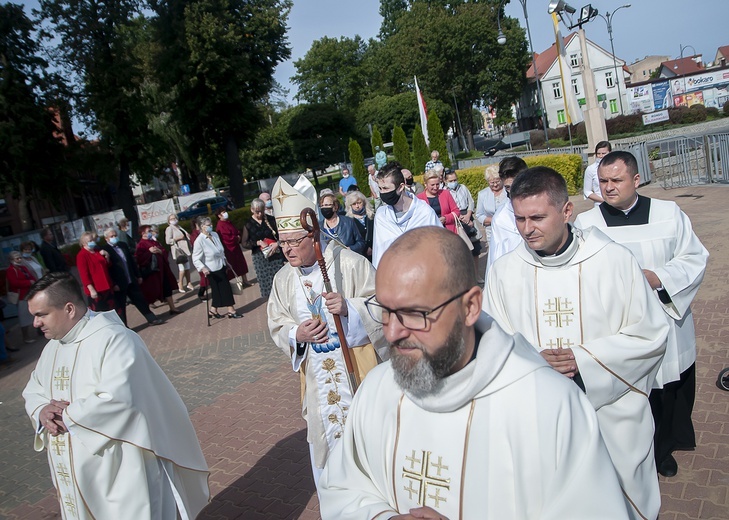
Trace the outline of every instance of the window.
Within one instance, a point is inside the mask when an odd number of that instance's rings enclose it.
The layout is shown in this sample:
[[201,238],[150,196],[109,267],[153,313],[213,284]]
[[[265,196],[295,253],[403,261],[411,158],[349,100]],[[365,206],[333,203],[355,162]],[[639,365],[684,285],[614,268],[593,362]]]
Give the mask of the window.
[[558,110],[557,115],[558,123],[560,124],[564,124],[566,123],[566,119],[565,112],[564,110]]
[[576,68],[579,66],[578,55],[576,54],[571,54],[570,57],[570,64],[572,68]]
[[576,95],[578,95],[580,94],[578,85],[577,78],[573,78],[571,81],[573,90]]
[[611,72],[606,72],[605,74],[607,88],[611,88],[615,86],[612,70]]
[[555,99],[559,99],[562,98],[561,87],[560,82],[556,82],[552,83],[553,94]]
[[618,113],[618,104],[616,99],[610,99],[609,102],[611,114],[615,114]]

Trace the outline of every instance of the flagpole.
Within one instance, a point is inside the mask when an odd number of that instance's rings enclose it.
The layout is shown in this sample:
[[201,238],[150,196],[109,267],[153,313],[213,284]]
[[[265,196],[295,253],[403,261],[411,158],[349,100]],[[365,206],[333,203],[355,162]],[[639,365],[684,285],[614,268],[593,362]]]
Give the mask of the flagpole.
[[557,57],[560,73],[560,79],[564,95],[563,96],[563,104],[565,109],[567,125],[571,152],[573,147],[573,143],[571,133],[571,117],[568,105],[568,95],[572,95],[567,91],[567,87],[565,84],[561,48],[562,48],[561,35],[558,29],[558,22],[556,14],[552,13],[551,15],[553,20],[555,32],[556,42]]

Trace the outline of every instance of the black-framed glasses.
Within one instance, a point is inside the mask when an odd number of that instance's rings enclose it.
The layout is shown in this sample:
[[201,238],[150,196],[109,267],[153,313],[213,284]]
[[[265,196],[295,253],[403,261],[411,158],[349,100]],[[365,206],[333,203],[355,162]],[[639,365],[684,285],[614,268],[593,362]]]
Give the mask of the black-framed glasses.
[[[386,326],[390,322],[390,317],[393,313],[405,328],[416,331],[426,329],[428,325],[428,317],[433,313],[441,309],[467,293],[471,289],[466,289],[439,305],[429,310],[403,309],[394,310],[386,307],[374,301],[375,294],[364,301],[365,305],[372,319],[378,323]],[[381,315],[377,312],[378,308],[381,312]]]
[[301,244],[303,240],[310,236],[307,234],[297,239],[279,240],[278,243],[279,241],[279,246],[282,248],[286,246],[293,247],[297,247]]

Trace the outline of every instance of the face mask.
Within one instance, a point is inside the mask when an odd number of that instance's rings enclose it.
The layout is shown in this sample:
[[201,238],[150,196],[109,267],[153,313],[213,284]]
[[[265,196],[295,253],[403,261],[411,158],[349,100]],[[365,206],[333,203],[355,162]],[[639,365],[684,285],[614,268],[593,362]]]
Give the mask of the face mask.
[[458,183],[457,181],[447,182],[447,187],[452,190],[454,190],[458,187]]
[[344,179],[345,178],[348,178],[349,177],[349,173],[347,173],[343,174]]
[[220,218],[223,220],[227,220],[228,218],[228,213],[226,212],[224,212],[220,214]]
[[267,200],[265,203],[265,207],[270,209],[271,207],[272,209],[272,202],[271,200]]
[[364,208],[362,208],[358,210],[352,209],[352,212],[357,215],[362,215],[366,213],[366,208],[362,207]]
[[154,236],[153,233],[149,232],[147,233],[146,234],[146,239],[151,240],[155,237]]
[[209,232],[210,234],[213,230],[212,226],[204,226],[204,231],[209,234]]
[[96,246],[97,245],[95,241],[90,241],[87,243],[87,247],[90,249],[94,249]]
[[109,243],[113,246],[117,244],[119,240],[118,237],[113,237],[109,239]]
[[321,212],[323,216],[325,219],[329,219],[333,217],[334,215],[334,209],[330,207],[324,207],[326,208],[321,208]]
[[170,223],[170,225],[175,226],[178,224],[178,220],[171,220]]
[[405,180],[406,185],[411,186],[414,184],[414,180],[413,178],[409,178]]
[[397,189],[389,192],[380,193],[380,197],[383,203],[393,206],[398,203],[401,197],[401,193],[398,193]]

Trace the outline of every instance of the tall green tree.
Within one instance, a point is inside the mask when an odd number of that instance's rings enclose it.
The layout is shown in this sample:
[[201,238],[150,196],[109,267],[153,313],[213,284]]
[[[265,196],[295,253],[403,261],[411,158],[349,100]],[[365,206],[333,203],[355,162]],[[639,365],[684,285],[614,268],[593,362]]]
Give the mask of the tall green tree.
[[371,143],[372,152],[373,156],[377,154],[377,147],[384,151],[384,143],[383,138],[379,130],[377,125],[375,125],[372,130]]
[[396,161],[397,161],[406,169],[411,170],[411,154],[410,149],[405,132],[400,126],[395,126],[393,130],[393,143],[394,147],[393,152]]
[[[244,204],[243,179],[239,154],[243,144],[252,140],[263,121],[260,103],[274,86],[273,75],[276,66],[290,56],[286,35],[286,24],[292,0],[150,0],[150,5],[156,14],[155,27],[160,44],[157,59],[161,88],[168,90],[177,89],[177,101],[172,115],[203,156],[210,150],[221,150],[233,200],[236,205]],[[203,157],[203,164],[215,160]]]
[[258,132],[252,144],[243,150],[241,154],[242,162],[242,170],[247,180],[270,178],[295,171],[297,165],[294,157],[293,144],[287,133],[286,129],[281,125],[271,126],[265,125]]
[[356,180],[357,185],[362,193],[368,193],[364,190],[369,190],[368,174],[365,168],[362,149],[359,143],[355,139],[350,139],[348,147],[350,161],[352,165],[352,174]]
[[338,108],[354,112],[365,94],[366,84],[362,76],[362,63],[366,50],[366,44],[358,35],[353,38],[342,37],[338,39],[326,36],[313,42],[311,47],[304,57],[294,62],[297,72],[291,79],[298,87],[297,98],[310,103],[329,103]]
[[426,164],[430,159],[430,152],[427,145],[420,125],[416,125],[413,135],[412,142],[413,140],[413,160],[414,174],[420,174],[424,173]]
[[379,33],[379,38],[383,41],[393,34],[396,29],[396,19],[407,10],[409,4],[408,0],[380,0],[379,14],[382,18],[382,21]]
[[49,78],[45,71],[47,64],[40,56],[40,47],[35,35],[36,27],[25,14],[21,5],[9,4],[0,4],[0,190],[9,192],[19,200],[21,227],[25,230],[33,229],[27,202],[35,196],[58,200],[63,191],[67,176],[63,174],[62,165],[64,161],[63,147],[59,138],[61,134],[61,114],[58,106],[51,110],[53,101],[47,94],[52,91]]
[[441,161],[446,168],[451,168],[451,163],[445,139],[444,131],[437,113],[433,110],[431,110],[428,115],[427,127],[429,139],[430,151],[436,150],[439,152]]

